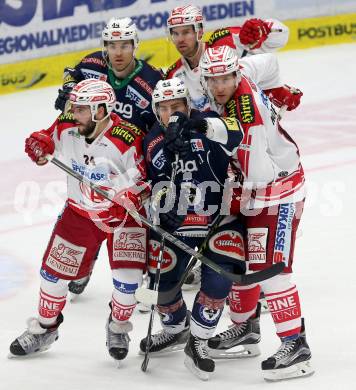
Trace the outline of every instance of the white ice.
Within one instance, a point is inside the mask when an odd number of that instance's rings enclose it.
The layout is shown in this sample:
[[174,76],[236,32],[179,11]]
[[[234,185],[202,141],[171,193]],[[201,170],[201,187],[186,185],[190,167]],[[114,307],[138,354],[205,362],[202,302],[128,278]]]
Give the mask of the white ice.
[[[308,199],[300,228],[295,255],[294,278],[300,292],[303,314],[306,319],[307,338],[312,349],[315,376],[276,384],[268,384],[263,381],[260,369],[261,360],[274,353],[279,344],[270,315],[262,316],[262,355],[256,358],[234,361],[218,361],[215,373],[210,382],[204,383],[191,375],[183,365],[184,353],[179,353],[151,359],[148,373],[140,372],[142,357],[137,355],[139,340],[146,335],[148,316],[137,313],[133,316],[134,329],[128,357],[119,367],[108,355],[105,345],[105,322],[109,312],[108,306],[111,290],[111,280],[106,253],[102,250],[91,282],[83,296],[76,303],[67,303],[64,312],[65,321],[60,329],[60,338],[48,352],[27,360],[6,359],[10,342],[24,331],[26,318],[36,313],[41,258],[56,217],[62,206],[65,195],[65,176],[53,166],[37,167],[23,153],[25,137],[33,131],[48,127],[57,116],[53,108],[57,87],[0,96],[2,146],[0,153],[2,182],[0,196],[0,389],[69,389],[104,390],[129,388],[140,389],[214,389],[218,388],[255,389],[265,388],[282,389],[355,389],[356,346],[355,335],[356,238],[354,230],[356,217],[355,204],[356,182],[356,43],[318,48],[302,51],[279,53],[281,71],[286,82],[301,89],[304,93],[301,106],[295,112],[287,113],[282,121],[286,128],[299,144],[309,187]],[[218,329],[224,328],[230,323],[225,312]],[[191,291],[186,296],[190,305],[193,295]]]

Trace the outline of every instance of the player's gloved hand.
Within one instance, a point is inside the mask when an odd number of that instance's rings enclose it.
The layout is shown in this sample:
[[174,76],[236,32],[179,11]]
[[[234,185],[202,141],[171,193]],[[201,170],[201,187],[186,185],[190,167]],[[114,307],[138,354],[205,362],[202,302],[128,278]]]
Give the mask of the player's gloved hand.
[[271,101],[274,104],[278,107],[287,106],[287,110],[289,111],[293,110],[299,106],[301,98],[303,94],[299,89],[291,87],[285,84],[284,86],[267,90],[264,91]]
[[266,40],[268,36],[271,31],[271,29],[268,24],[268,23],[260,19],[253,18],[246,21],[242,26],[239,34],[240,42],[244,45],[248,45],[250,49],[256,49],[261,47],[262,43]]
[[208,123],[206,119],[202,118],[192,118],[194,119],[189,119],[185,125],[185,128],[191,132],[197,132],[202,134],[206,134],[208,129]]
[[191,134],[188,128],[185,126],[188,121],[188,117],[183,113],[179,112],[174,112],[171,116],[166,130],[164,142],[164,149],[170,153],[175,154],[174,155],[178,153],[180,158],[183,159],[185,158],[191,149],[190,142]]
[[55,145],[53,139],[49,135],[45,133],[40,131],[41,132],[35,132],[30,135],[30,137],[26,138],[25,143],[25,151],[31,159],[31,160],[35,162],[39,165],[45,165],[48,161],[44,157],[48,154],[53,154],[55,149]]
[[58,95],[56,99],[55,104],[54,106],[56,110],[60,110],[60,111],[64,112],[65,110],[66,103],[69,97],[69,94],[72,90],[75,84],[74,82],[72,85],[67,85],[63,86],[63,89],[58,89]]
[[120,220],[124,219],[129,211],[137,211],[142,207],[141,199],[141,195],[137,194],[132,191],[128,189],[129,190],[118,192],[114,197],[112,201],[113,205],[109,209],[109,213],[111,216]]

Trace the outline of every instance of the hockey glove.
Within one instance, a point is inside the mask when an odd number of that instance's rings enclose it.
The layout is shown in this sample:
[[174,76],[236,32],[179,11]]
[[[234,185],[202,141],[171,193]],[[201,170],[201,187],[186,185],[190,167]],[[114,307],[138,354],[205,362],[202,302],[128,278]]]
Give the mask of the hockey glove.
[[299,106],[301,98],[304,94],[298,89],[294,88],[284,84],[284,86],[263,91],[268,96],[272,103],[278,107],[287,106],[287,110],[289,111],[293,110]]
[[109,209],[109,214],[113,217],[123,221],[129,211],[137,211],[142,207],[141,198],[141,194],[136,194],[129,190],[121,191],[116,194],[112,200],[113,204]]
[[58,91],[58,95],[54,105],[55,109],[64,112],[66,107],[66,103],[69,97],[69,95],[73,88],[76,84],[74,83],[70,86],[63,86],[63,89],[59,89]]
[[190,132],[197,132],[202,134],[206,134],[208,129],[208,123],[206,119],[200,118],[198,119],[189,119],[185,126]]
[[170,153],[174,155],[178,153],[181,159],[185,159],[191,149],[190,144],[190,133],[189,129],[185,126],[188,121],[188,117],[184,114],[180,112],[176,112],[171,115],[166,131],[164,142],[164,149]]
[[53,139],[49,135],[45,133],[40,131],[41,132],[35,132],[30,135],[30,137],[25,140],[25,151],[31,159],[31,160],[35,162],[39,165],[43,165],[48,162],[43,158],[48,154],[53,154],[55,149],[55,145]]
[[250,49],[256,49],[261,47],[262,43],[266,40],[268,36],[271,31],[271,29],[268,24],[268,23],[260,19],[254,18],[246,21],[242,26],[239,34],[240,42],[244,45],[248,45]]

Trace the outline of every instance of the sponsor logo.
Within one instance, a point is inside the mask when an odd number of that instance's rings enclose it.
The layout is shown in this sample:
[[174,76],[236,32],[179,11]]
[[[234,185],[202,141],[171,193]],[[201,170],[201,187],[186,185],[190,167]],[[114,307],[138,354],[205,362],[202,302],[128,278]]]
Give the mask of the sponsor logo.
[[153,90],[151,86],[144,80],[141,77],[137,76],[136,76],[134,80],[150,95],[152,95]]
[[129,146],[134,142],[136,138],[129,130],[122,127],[116,126],[112,129],[111,136],[112,134],[112,136],[121,140],[127,145]]
[[118,229],[114,234],[113,257],[113,261],[133,261],[143,263],[145,263],[146,259],[146,230],[143,228],[134,227],[136,228],[126,228]]
[[208,41],[208,45],[210,46],[212,45],[219,40],[229,35],[230,35],[230,31],[227,29],[221,29],[214,31],[214,32],[211,36]]
[[100,181],[107,180],[107,173],[98,170],[98,168],[92,169],[85,165],[82,165],[74,160],[75,159],[71,159],[71,161],[72,169],[76,172],[90,180],[96,181]]
[[[149,256],[148,269],[150,273],[155,274],[160,253],[160,243],[155,240],[149,240]],[[161,273],[165,273],[171,271],[175,266],[177,262],[177,257],[174,251],[170,248],[166,246],[164,249],[163,257],[161,267]]]
[[148,107],[149,105],[149,101],[143,97],[140,93],[129,85],[128,85],[126,90],[126,94],[125,97],[127,97],[134,101],[136,105],[137,106],[142,109],[144,109]]
[[90,78],[97,79],[102,81],[106,81],[107,79],[107,75],[103,74],[104,73],[99,72],[89,69],[84,68],[80,70],[82,71],[81,72],[86,79]]
[[292,228],[292,223],[295,211],[295,206],[291,203],[287,204],[281,204],[279,210],[277,226],[274,249],[273,260],[274,263],[285,262],[286,266],[289,259]]
[[55,236],[50,252],[45,262],[47,266],[60,274],[70,276],[76,276],[78,273],[86,251],[86,248],[75,245],[69,242],[57,235]]
[[226,105],[227,116],[229,117],[236,118],[238,117],[237,112],[237,107],[236,103],[234,99],[231,99]]
[[238,259],[239,260],[245,260],[244,242],[242,236],[239,232],[232,230],[225,230],[214,235],[209,241],[209,245],[211,250],[216,253]]
[[46,280],[53,283],[57,283],[59,279],[60,278],[53,276],[55,275],[52,275],[43,269],[41,269],[40,272],[41,276]]
[[126,119],[132,119],[133,109],[131,104],[125,104],[119,101],[116,101],[114,109],[115,112],[121,116]]
[[248,260],[252,263],[265,263],[266,261],[267,238],[268,234],[268,228],[248,228]]
[[6,73],[0,75],[0,85],[4,87],[12,85],[19,89],[26,89],[31,87],[37,84],[41,81],[46,77],[47,73],[35,72],[33,74],[29,74],[24,71],[23,72],[13,73]]
[[113,279],[113,282],[115,289],[122,293],[127,294],[134,294],[138,287],[138,283],[129,283],[121,282],[115,279]]
[[222,118],[223,121],[228,130],[233,131],[238,130],[236,131],[241,131],[240,124],[235,118],[231,118],[227,117],[226,118]]
[[253,123],[255,120],[255,108],[254,110],[252,95],[248,94],[243,94],[239,96],[238,97],[239,105],[239,109],[242,123]]
[[164,137],[163,135],[159,135],[159,136],[155,138],[148,144],[147,148],[148,162],[152,161],[151,160],[151,155],[153,148],[157,145],[162,141],[163,141]]
[[311,39],[311,40],[316,39],[324,38],[329,37],[327,38],[337,37],[345,35],[349,35],[351,36],[356,34],[356,23],[352,23],[348,24],[342,24],[328,25],[317,27],[303,28],[299,28],[297,32],[298,36],[298,40],[301,41]]
[[195,152],[204,151],[204,147],[203,142],[201,139],[191,139],[191,147],[193,152]]
[[155,156],[152,161],[153,166],[159,170],[161,170],[166,162],[166,159],[164,153],[163,155],[163,150],[160,150]]
[[87,63],[98,65],[104,67],[106,67],[106,62],[103,60],[98,58],[92,57],[86,57],[80,62],[89,64]]

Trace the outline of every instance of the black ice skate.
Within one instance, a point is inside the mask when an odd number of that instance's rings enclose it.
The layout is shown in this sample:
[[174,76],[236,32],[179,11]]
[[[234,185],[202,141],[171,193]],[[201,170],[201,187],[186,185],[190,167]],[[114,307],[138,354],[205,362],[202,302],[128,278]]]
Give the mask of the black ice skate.
[[37,318],[32,318],[28,319],[27,323],[28,329],[20,336],[13,341],[10,346],[10,351],[9,358],[20,357],[26,357],[41,352],[48,350],[53,343],[58,339],[58,329],[59,325],[63,322],[63,317],[61,313],[57,319],[57,323],[53,326],[48,328],[44,328],[39,322]]
[[187,343],[184,350],[186,357],[184,363],[187,368],[195,375],[202,380],[208,380],[212,372],[214,372],[215,367],[215,363],[210,357],[208,352],[207,341],[194,336],[190,335]]
[[[164,329],[157,333],[152,335],[151,338],[150,354],[157,354],[169,352],[173,352],[183,350],[188,339],[190,326],[189,325],[189,313],[186,320],[185,327],[180,333],[174,334],[169,333]],[[140,341],[140,354],[144,354],[146,350],[146,337]]]
[[191,290],[198,289],[200,288],[201,280],[201,264],[197,264],[191,271],[188,275],[183,285],[182,286],[182,290],[186,291]]
[[277,352],[266,360],[262,361],[262,368],[263,376],[266,381],[277,381],[312,375],[314,371],[311,365],[311,352],[306,340],[304,324],[304,319],[302,319],[302,327],[300,335],[295,339],[286,339],[282,340],[282,343]]
[[121,360],[125,359],[128,353],[129,347],[130,338],[128,334],[133,329],[131,321],[123,324],[119,324],[113,321],[111,315],[110,316],[106,324],[106,345],[110,355],[113,359],[117,360]]
[[261,306],[258,302],[255,318],[249,319],[245,322],[237,325],[235,324],[225,331],[216,335],[208,340],[208,344],[210,356],[216,359],[230,359],[248,357],[252,357],[260,355],[260,350],[258,344],[261,338],[260,333],[260,316]]

